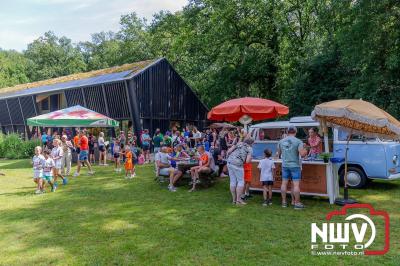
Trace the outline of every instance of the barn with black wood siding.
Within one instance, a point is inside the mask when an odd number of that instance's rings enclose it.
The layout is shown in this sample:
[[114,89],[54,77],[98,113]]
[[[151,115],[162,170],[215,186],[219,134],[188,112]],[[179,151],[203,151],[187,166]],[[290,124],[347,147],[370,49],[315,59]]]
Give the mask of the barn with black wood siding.
[[183,126],[187,124],[192,124],[201,128],[205,126],[208,109],[199,99],[193,91],[165,58],[155,60],[144,61],[111,68],[82,73],[0,89],[0,125],[3,133],[26,133],[30,136],[30,130],[26,125],[26,120],[30,117],[76,105],[80,105],[108,116],[131,126],[138,132],[146,128],[153,132],[157,127],[164,131],[176,124]]

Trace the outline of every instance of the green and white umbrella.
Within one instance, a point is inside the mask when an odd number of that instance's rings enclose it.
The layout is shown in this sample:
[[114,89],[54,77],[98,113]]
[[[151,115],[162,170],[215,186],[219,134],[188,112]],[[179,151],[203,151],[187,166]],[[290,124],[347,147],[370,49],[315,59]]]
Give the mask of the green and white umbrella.
[[83,107],[79,105],[60,110],[30,118],[27,121],[28,126],[55,127],[119,127],[119,122],[106,116]]

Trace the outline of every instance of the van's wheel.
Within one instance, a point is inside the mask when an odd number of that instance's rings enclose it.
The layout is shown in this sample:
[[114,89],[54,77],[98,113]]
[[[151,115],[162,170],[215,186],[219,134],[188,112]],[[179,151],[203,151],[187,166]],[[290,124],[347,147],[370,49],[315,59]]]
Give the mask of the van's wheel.
[[[368,179],[365,174],[360,168],[352,166],[349,166],[348,169],[348,176],[347,174],[348,186],[350,188],[362,188],[367,184],[368,180]],[[340,183],[343,187],[344,185],[344,168],[340,173]]]

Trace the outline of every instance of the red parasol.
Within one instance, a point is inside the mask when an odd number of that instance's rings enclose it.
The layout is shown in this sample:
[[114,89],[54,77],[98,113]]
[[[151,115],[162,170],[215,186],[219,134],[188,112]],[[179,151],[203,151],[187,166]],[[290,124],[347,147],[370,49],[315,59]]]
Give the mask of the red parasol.
[[251,117],[253,121],[256,120],[262,120],[274,118],[285,115],[289,114],[289,108],[279,103],[266,99],[257,98],[249,97],[233,99],[214,107],[208,114],[208,119],[212,120],[223,121],[239,121],[239,119],[245,115]]

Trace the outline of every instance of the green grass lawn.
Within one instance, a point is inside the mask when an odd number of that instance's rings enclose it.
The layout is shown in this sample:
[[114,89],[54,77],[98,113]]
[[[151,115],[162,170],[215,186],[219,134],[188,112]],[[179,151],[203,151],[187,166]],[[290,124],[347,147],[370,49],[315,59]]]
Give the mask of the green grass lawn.
[[7,176],[0,176],[0,265],[7,265],[122,265],[130,264],[143,265],[306,265],[400,265],[399,221],[400,217],[400,182],[373,182],[367,189],[351,191],[351,195],[363,202],[372,203],[376,209],[388,211],[391,217],[391,251],[384,256],[311,256],[310,251],[310,223],[323,222],[325,214],[339,207],[329,205],[327,200],[310,197],[304,199],[307,209],[301,211],[280,208],[278,195],[274,193],[274,205],[270,207],[261,207],[261,195],[256,195],[247,206],[231,206],[227,180],[219,181],[213,187],[188,194],[186,187],[182,187],[175,193],[168,192],[165,185],[160,185],[153,180],[153,170],[151,166],[138,167],[136,179],[128,181],[113,172],[112,167],[102,168],[96,167],[96,176],[87,176],[85,167],[81,177],[71,181],[66,187],[60,187],[58,192],[35,196],[29,161],[15,161],[0,161],[0,169]]

